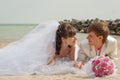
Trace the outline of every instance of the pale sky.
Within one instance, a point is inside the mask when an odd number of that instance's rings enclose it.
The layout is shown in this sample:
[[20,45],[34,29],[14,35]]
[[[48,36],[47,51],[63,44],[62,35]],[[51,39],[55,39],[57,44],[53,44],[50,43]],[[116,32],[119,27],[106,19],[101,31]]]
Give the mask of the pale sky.
[[20,24],[24,23],[28,24],[37,23],[37,24],[44,21],[52,20],[56,20],[71,19],[73,18],[81,20],[82,19],[92,19],[96,18],[105,19],[113,19],[120,18],[120,0],[0,0],[0,24],[12,24],[16,23]]

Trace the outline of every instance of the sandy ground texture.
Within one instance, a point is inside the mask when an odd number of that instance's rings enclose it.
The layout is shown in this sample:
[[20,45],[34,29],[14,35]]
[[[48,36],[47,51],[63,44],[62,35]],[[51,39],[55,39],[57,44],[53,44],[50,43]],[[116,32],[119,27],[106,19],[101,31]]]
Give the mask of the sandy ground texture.
[[[120,40],[119,42],[120,38],[120,35],[111,35],[114,37],[118,40],[118,55],[116,56],[117,58],[115,61],[118,71],[117,70],[117,75],[115,76],[110,76],[99,78],[98,77],[94,78],[90,78],[85,75],[75,74],[66,74],[52,75],[32,75],[18,76],[0,76],[0,80],[120,80],[120,53],[119,55],[120,51],[119,48],[120,50]],[[87,35],[82,33],[78,33],[77,36],[78,43],[80,43],[81,40],[86,38]],[[0,42],[0,47],[3,47],[10,43],[11,42],[2,42],[1,44]]]

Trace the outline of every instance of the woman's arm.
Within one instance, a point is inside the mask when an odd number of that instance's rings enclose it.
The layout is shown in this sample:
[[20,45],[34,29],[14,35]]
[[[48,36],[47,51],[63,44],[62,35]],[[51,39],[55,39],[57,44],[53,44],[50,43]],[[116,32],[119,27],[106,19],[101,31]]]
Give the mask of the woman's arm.
[[82,61],[78,62],[75,62],[75,65],[74,66],[80,69],[82,69],[82,68],[85,64],[85,62],[80,62]]
[[72,46],[70,52],[70,57],[69,55],[70,60],[74,60],[75,54],[75,46]]
[[59,59],[59,55],[55,55],[48,60],[48,64],[46,65],[52,64],[58,57]]
[[48,60],[48,64],[46,65],[48,65],[54,62],[55,61],[55,57],[54,56],[52,57]]

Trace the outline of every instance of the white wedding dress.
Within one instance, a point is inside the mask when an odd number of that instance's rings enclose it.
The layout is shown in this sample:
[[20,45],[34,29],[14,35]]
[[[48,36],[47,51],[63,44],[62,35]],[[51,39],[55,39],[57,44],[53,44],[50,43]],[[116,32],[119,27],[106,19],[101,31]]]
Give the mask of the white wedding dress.
[[[68,73],[75,73],[79,72],[77,68],[74,68],[73,63],[73,62],[66,60],[62,59],[58,60],[53,64],[55,65],[47,65],[48,59],[49,57],[54,55],[55,49],[55,34],[59,24],[57,21],[48,21],[50,22],[43,23],[39,25],[34,29],[27,35],[25,36],[21,39],[15,42],[11,43],[7,46],[3,48],[0,49],[0,75],[18,75],[35,74],[33,73],[40,74],[51,74]],[[78,47],[76,47],[75,53],[76,55],[75,59],[77,56]]]

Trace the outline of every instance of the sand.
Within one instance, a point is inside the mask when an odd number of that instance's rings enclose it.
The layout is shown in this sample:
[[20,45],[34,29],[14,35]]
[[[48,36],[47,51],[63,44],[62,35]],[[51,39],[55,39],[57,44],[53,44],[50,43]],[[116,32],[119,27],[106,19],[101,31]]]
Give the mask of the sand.
[[[115,57],[117,57],[115,61],[118,71],[117,70],[117,75],[115,76],[110,76],[99,78],[98,77],[94,78],[87,77],[86,75],[74,74],[66,74],[52,75],[30,75],[16,76],[0,76],[0,80],[120,80],[120,53],[119,55],[120,51],[119,48],[120,50],[120,43],[119,39],[120,41],[120,36],[119,35],[115,36],[117,35],[111,35],[114,37],[118,40],[118,55]],[[85,38],[86,38],[86,34],[81,33],[77,34],[78,42],[79,44],[81,40]],[[2,42],[1,44],[0,42],[0,47],[3,47],[9,44],[11,42]]]

